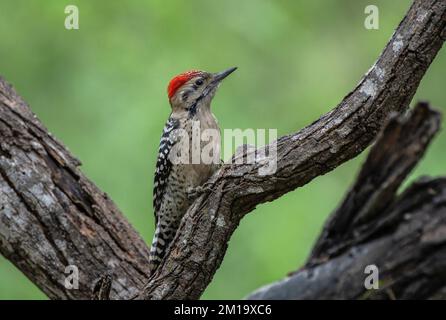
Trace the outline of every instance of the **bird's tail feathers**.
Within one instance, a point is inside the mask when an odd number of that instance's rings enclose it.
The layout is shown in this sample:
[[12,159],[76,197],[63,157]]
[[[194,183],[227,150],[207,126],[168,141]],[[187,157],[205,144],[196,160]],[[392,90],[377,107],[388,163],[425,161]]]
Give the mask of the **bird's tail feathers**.
[[170,232],[166,230],[162,230],[161,226],[158,224],[156,228],[151,247],[149,257],[149,263],[150,273],[153,273],[160,263],[162,259],[165,255],[168,247],[172,239],[172,235],[169,234]]

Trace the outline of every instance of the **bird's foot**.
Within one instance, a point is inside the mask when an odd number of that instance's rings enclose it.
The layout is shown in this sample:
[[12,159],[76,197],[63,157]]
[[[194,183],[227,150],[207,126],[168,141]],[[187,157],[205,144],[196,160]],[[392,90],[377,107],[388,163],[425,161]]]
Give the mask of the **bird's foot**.
[[187,191],[187,196],[190,201],[193,201],[205,192],[210,190],[210,183],[206,183],[200,186],[187,188],[189,189]]
[[199,197],[203,192],[203,187],[201,186],[197,186],[199,187],[192,187],[188,188],[187,192],[187,196],[190,201],[192,201]]

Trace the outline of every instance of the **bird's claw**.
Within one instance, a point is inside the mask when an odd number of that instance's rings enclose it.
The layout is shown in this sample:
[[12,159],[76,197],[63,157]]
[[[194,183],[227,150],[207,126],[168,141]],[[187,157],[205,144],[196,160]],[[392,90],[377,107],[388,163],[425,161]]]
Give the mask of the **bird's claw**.
[[187,192],[187,196],[190,201],[192,201],[196,199],[202,192],[202,187],[200,186],[196,187],[192,187],[188,188]]
[[209,190],[210,190],[210,185],[206,183],[205,184],[201,186],[193,187],[188,188],[187,192],[187,196],[189,200],[193,201],[205,192]]

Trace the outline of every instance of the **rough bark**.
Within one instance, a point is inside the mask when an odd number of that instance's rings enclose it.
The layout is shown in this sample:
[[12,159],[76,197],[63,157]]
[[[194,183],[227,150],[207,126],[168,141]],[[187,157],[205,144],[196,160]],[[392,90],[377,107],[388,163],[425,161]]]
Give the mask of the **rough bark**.
[[[423,155],[430,141],[439,128],[440,115],[424,104],[419,104],[409,119],[399,118],[392,119],[371,151],[354,185],[342,203],[329,219],[306,264],[303,268],[285,279],[260,289],[250,295],[247,299],[413,299],[446,298],[446,178],[431,179],[423,178],[409,186],[401,195],[397,195],[397,191],[404,179]],[[365,268],[369,265],[375,265],[379,271],[379,290],[367,290],[364,285],[366,277]]]
[[258,170],[264,165],[261,161],[254,164],[227,164],[210,181],[211,188],[200,197],[189,209],[183,220],[170,252],[141,294],[139,298],[164,299],[169,298],[180,299],[185,297],[198,298],[208,284],[222,260],[230,237],[245,214],[251,211],[260,203],[273,200],[290,191],[307,183],[316,177],[324,174],[357,155],[370,144],[390,113],[405,111],[411,100],[422,77],[444,41],[446,34],[446,1],[415,1],[393,35],[377,61],[352,92],[348,94],[338,106],[307,127],[294,134],[282,137],[277,142],[277,170],[273,175],[261,176]]
[[[169,253],[155,273],[149,279],[147,275],[148,248],[109,198],[84,176],[78,168],[80,164],[57,140],[52,137],[26,105],[4,81],[0,79],[0,252],[10,260],[51,298],[91,298],[94,283],[106,274],[112,275],[113,280],[110,298],[125,299],[137,294],[139,299],[197,299],[212,279],[224,256],[228,240],[243,216],[262,202],[271,201],[325,173],[357,155],[371,143],[387,117],[393,112],[402,112],[407,108],[425,72],[441,47],[446,36],[446,1],[415,0],[413,4],[377,61],[352,92],[334,109],[309,126],[294,134],[280,138],[277,142],[277,171],[271,175],[260,175],[259,170],[265,163],[243,164],[227,164],[210,180],[209,187],[194,203],[185,216]],[[64,285],[66,265],[77,265],[81,274],[79,290],[67,290]],[[249,151],[236,156],[246,158]],[[142,291],[138,290],[148,281]]]
[[[0,252],[13,263],[50,298],[59,299],[87,299],[91,297],[93,284],[104,274],[111,272],[116,276],[113,284],[112,297],[125,299],[135,294],[147,278],[148,248],[109,198],[81,173],[78,167],[80,163],[42,125],[29,108],[4,81],[0,78]],[[77,266],[79,271],[79,290],[70,290],[65,288],[65,278],[72,273],[64,268],[70,265]]]

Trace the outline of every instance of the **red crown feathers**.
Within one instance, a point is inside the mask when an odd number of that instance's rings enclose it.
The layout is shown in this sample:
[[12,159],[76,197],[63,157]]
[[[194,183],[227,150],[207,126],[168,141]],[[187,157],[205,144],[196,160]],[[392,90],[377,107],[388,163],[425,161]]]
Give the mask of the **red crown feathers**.
[[203,73],[201,72],[203,71],[195,70],[191,70],[178,75],[171,79],[168,86],[167,90],[169,99],[172,98],[172,97],[181,86],[191,79]]

